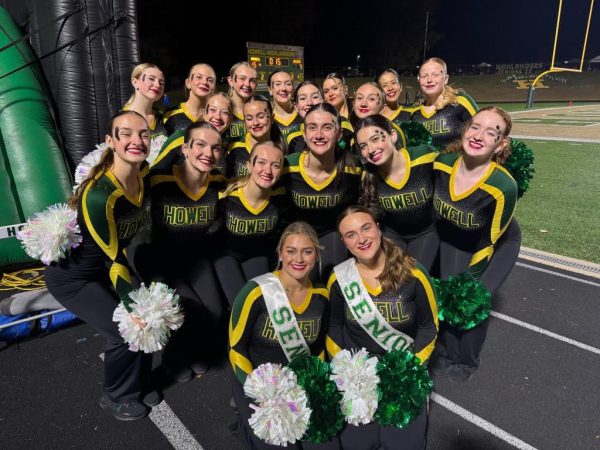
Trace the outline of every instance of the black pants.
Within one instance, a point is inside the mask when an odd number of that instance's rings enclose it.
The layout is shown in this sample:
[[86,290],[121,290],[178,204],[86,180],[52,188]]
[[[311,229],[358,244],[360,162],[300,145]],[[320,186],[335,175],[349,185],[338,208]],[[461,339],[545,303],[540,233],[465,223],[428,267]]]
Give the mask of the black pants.
[[320,259],[311,273],[311,280],[315,282],[326,284],[331,273],[336,265],[348,259],[349,255],[347,249],[341,239],[340,235],[334,230],[319,237],[319,243],[322,248],[320,252],[321,257]]
[[[285,447],[268,444],[260,439],[254,434],[248,421],[254,411],[250,406],[250,400],[244,394],[242,385],[235,378],[232,382],[233,395],[239,414],[239,422],[237,432],[250,449],[255,450],[279,450]],[[330,441],[320,444],[314,444],[306,442],[297,442],[294,444],[288,444],[286,449],[295,450],[336,450],[341,449],[338,438],[336,437]]]
[[148,245],[142,245],[136,249],[133,257],[136,269],[144,282],[159,281],[174,289],[179,296],[184,313],[184,323],[181,328],[174,332],[163,352],[163,361],[172,366],[189,365],[194,362],[211,359],[226,347],[225,339],[221,334],[223,315],[223,295],[211,261],[199,251],[189,252],[187,257],[164,251]]
[[231,255],[224,255],[217,258],[214,263],[214,267],[221,287],[230,306],[233,306],[236,296],[248,281],[253,278],[271,271],[269,258],[266,256],[258,256],[243,260],[241,260]]
[[47,268],[45,274],[47,286],[50,292],[62,305],[91,326],[106,339],[106,346],[104,354],[104,393],[112,400],[118,402],[127,402],[138,400],[144,389],[149,377],[152,361],[152,355],[130,351],[128,345],[119,334],[117,323],[112,320],[114,311],[119,303],[119,299],[112,287],[106,283],[98,281],[74,280],[69,277],[68,271],[51,266]]
[[[485,340],[489,319],[484,322],[469,330],[463,330],[447,325],[442,326],[442,334],[446,353],[445,357],[452,363],[475,369],[479,364],[479,356]],[[493,296],[505,281],[515,264],[518,257],[521,240],[520,227],[514,218],[508,228],[498,241],[491,261],[485,269],[480,279]],[[459,250],[442,241],[441,248],[441,274],[443,279],[466,270],[472,254]]]
[[391,239],[400,247],[413,257],[426,268],[429,273],[431,273],[439,251],[440,241],[436,227],[432,227],[429,231],[413,238],[406,238],[390,230],[384,230],[383,235]]

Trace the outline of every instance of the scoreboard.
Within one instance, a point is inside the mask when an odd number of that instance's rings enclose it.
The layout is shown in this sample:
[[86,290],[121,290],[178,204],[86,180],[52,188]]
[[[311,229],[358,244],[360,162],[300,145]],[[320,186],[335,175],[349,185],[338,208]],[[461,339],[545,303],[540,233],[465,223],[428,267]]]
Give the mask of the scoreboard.
[[267,80],[270,73],[277,71],[284,71],[290,74],[295,85],[304,80],[304,62],[303,47],[297,46],[278,45],[252,42],[247,42],[248,62],[258,71],[258,83],[257,90],[262,91],[267,91]]

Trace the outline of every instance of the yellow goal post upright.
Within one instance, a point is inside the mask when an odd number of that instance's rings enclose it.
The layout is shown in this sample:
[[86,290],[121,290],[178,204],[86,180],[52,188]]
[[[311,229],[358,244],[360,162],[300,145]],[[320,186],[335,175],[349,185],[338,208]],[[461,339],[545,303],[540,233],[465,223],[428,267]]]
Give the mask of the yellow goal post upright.
[[550,73],[561,72],[574,72],[581,73],[583,69],[588,38],[594,4],[594,0],[590,0],[590,5],[585,33],[579,67],[578,69],[557,67],[555,66],[556,52],[558,41],[563,0],[559,0],[558,10],[555,31],[555,37],[553,46],[552,57],[550,68],[544,71],[537,76],[532,83],[528,91],[526,108],[532,108],[534,103],[534,94],[537,83],[545,76]]

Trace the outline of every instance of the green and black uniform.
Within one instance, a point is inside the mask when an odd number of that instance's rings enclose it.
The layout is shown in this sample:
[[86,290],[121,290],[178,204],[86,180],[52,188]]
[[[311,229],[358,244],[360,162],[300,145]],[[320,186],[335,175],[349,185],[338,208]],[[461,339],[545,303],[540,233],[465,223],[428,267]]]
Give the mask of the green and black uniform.
[[[382,292],[381,286],[376,287],[370,286],[363,282],[377,309],[388,323],[395,329],[414,339],[412,351],[424,362],[428,360],[434,349],[438,330],[437,307],[435,292],[427,270],[418,263],[409,281],[396,292]],[[341,291],[335,272],[329,278],[328,286],[330,294],[331,313],[326,342],[327,351],[331,358],[342,349],[359,351],[363,347],[372,354],[381,356],[385,351],[361,326],[350,309]],[[424,449],[427,419],[425,408],[416,419],[403,429],[381,426],[376,423],[358,426],[347,424],[339,437],[343,449],[397,448],[400,442],[402,449]]]
[[[493,161],[481,180],[466,192],[459,194],[454,193],[454,180],[462,158],[460,153],[440,154],[434,165],[435,179],[434,208],[437,216],[438,230],[441,242],[440,249],[440,273],[443,280],[450,276],[465,272],[483,281],[488,289],[494,294],[509,273],[505,270],[496,270],[488,271],[498,241],[511,224],[517,200],[517,188],[514,180],[507,170]],[[487,320],[475,328],[465,331],[458,330],[448,326],[448,332],[444,334],[447,353],[446,358],[452,363],[462,365],[475,370],[479,361],[479,354],[484,341],[487,327]],[[516,261],[510,251],[503,254],[507,261],[501,261],[501,265],[512,267]]]
[[249,173],[246,163],[249,161],[249,157],[253,146],[251,142],[251,137],[250,133],[246,133],[243,140],[239,140],[231,143],[228,148],[227,152],[224,159],[224,173],[229,178],[234,178],[246,175]]
[[434,110],[428,114],[423,105],[414,110],[411,116],[411,121],[422,123],[432,136],[434,146],[441,150],[445,148],[452,142],[460,138],[464,124],[469,121],[479,109],[477,105],[473,99],[465,93],[462,93],[457,96],[457,102],[449,104],[440,110]]
[[286,122],[275,114],[273,118],[273,124],[279,128],[281,135],[283,139],[286,143],[289,143],[288,136],[292,133],[298,131],[299,127],[303,123],[303,119],[299,116],[297,112],[294,112],[290,118]]
[[[431,270],[437,255],[439,246],[439,240],[435,224],[435,216],[433,206],[433,194],[434,188],[433,165],[438,153],[433,147],[425,145],[415,147],[403,148],[399,150],[405,162],[405,171],[404,178],[399,183],[395,183],[376,174],[377,194],[379,205],[384,214],[380,221],[384,234],[424,265],[427,270]],[[369,167],[370,171],[377,168]]]
[[227,141],[230,142],[234,142],[238,141],[243,140],[246,133],[245,121],[243,116],[239,116],[234,113],[232,115],[233,117],[232,122],[226,133]]
[[[167,132],[164,125],[163,120],[163,115],[161,111],[153,107],[154,118],[152,122],[148,124],[150,133],[150,137],[151,139],[159,135],[167,136]],[[129,111],[130,109],[127,105],[122,108],[122,111]]]
[[168,135],[169,135],[178,130],[184,130],[189,125],[199,120],[199,117],[196,117],[191,114],[186,107],[185,103],[180,103],[180,104],[165,111],[163,117],[164,126]]
[[67,257],[48,267],[45,272],[45,280],[50,293],[64,306],[99,332],[107,341],[104,353],[104,393],[113,401],[123,403],[138,401],[144,388],[143,381],[150,372],[151,357],[141,352],[132,352],[119,333],[117,323],[112,320],[114,311],[120,302],[127,304],[131,301],[128,295],[137,285],[125,254],[125,249],[139,229],[149,220],[150,202],[146,180],[139,174],[140,193],[136,199],[127,194],[117,179],[109,172],[101,172],[84,189],[79,200],[77,221],[81,231],[82,243],[71,251]]

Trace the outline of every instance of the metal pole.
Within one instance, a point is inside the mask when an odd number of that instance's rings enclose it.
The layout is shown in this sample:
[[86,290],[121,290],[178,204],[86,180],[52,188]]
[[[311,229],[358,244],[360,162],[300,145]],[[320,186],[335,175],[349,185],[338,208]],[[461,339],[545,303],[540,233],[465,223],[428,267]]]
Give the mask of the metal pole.
[[532,83],[532,85],[529,87],[527,99],[526,108],[529,109],[533,108],[534,100],[534,96],[535,88]]

